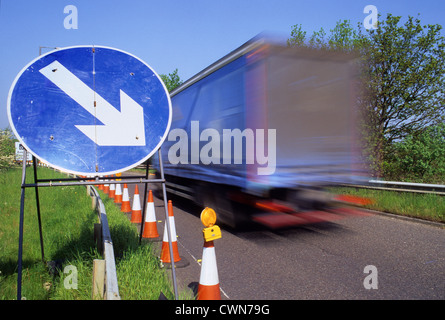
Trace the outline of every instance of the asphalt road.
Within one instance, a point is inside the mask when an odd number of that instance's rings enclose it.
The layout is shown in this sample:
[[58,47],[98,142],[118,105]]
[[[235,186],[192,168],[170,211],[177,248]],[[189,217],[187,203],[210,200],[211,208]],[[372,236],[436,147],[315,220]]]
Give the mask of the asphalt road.
[[[365,217],[353,217],[337,220],[333,224],[328,222],[278,231],[274,231],[258,226],[247,230],[235,231],[222,228],[222,238],[214,241],[222,299],[239,300],[305,300],[355,299],[362,300],[375,299],[396,300],[414,299],[445,300],[445,229],[417,222],[403,220],[378,214],[372,214]],[[201,209],[184,201],[178,201],[173,198],[175,222],[180,257],[190,264],[184,268],[175,268],[179,291],[195,290],[199,281],[203,243],[202,226],[199,217]],[[163,202],[155,197],[156,218],[162,222],[157,225],[162,238],[165,216]],[[365,289],[365,283],[372,284],[375,288]],[[130,186],[130,198],[132,199],[134,185]],[[372,271],[366,270],[367,266],[375,267]],[[153,245],[160,248],[161,241]],[[144,190],[141,184],[140,191]]]

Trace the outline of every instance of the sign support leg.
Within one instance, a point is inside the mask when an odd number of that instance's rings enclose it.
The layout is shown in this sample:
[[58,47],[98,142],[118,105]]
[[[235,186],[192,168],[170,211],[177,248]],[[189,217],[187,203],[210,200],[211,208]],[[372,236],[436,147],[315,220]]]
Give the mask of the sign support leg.
[[[140,231],[139,242],[139,246],[141,243],[142,239],[143,231],[145,224],[146,208],[147,202],[148,186],[148,182],[145,182],[143,206],[142,211],[142,219]],[[149,162],[147,159],[146,164],[146,172],[145,179],[148,179],[149,177]]]
[[17,300],[21,300],[22,296],[21,297],[22,275],[22,265],[23,243],[23,237],[24,215],[25,192],[25,188],[24,186],[26,182],[26,167],[27,151],[28,150],[24,149],[22,164],[22,175],[21,190],[20,211],[19,234],[18,262],[17,288]]
[[172,243],[170,227],[168,212],[168,205],[166,192],[165,179],[164,175],[162,157],[161,152],[161,148],[159,148],[158,151],[161,180],[163,180],[162,184],[163,190],[163,195],[165,214],[165,223],[167,227],[166,229],[167,231],[168,237],[169,247],[171,262],[172,275],[174,287],[175,297],[176,300],[178,300],[178,293],[176,277],[173,248],[172,247]]
[[45,260],[44,255],[44,250],[43,237],[41,219],[40,208],[39,193],[37,185],[37,163],[36,165],[37,160],[34,155],[32,158],[34,171],[34,182],[36,185],[35,190],[36,202],[38,221],[39,228],[40,242],[41,250],[42,262],[46,261]]

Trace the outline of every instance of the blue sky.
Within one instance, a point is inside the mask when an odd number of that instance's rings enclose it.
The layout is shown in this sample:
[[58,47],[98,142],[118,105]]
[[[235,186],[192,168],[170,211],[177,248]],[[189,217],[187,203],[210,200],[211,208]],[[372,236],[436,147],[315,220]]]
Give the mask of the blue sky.
[[[0,129],[8,126],[6,107],[8,91],[14,79],[23,67],[38,56],[40,46],[53,47],[64,47],[78,45],[99,45],[112,47],[129,52],[145,61],[159,74],[167,74],[178,68],[181,79],[186,80],[204,68],[250,39],[263,32],[272,33],[287,39],[293,25],[300,24],[309,34],[323,27],[328,33],[338,20],[349,19],[354,26],[368,15],[362,11],[366,5],[375,5],[384,18],[389,13],[406,17],[410,15],[415,16],[419,13],[423,24],[440,24],[445,26],[445,1],[437,0],[410,1],[406,0],[379,1],[375,0],[313,0],[309,1],[289,0],[130,0],[0,0]],[[69,15],[63,12],[66,5],[76,5],[78,17],[78,29],[65,29],[64,20]],[[43,48],[42,54],[51,49]]]

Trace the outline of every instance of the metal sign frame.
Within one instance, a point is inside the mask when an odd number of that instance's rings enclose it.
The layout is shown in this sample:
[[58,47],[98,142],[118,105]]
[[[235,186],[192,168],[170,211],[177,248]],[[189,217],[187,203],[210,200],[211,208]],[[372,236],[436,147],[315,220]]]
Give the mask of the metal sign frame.
[[[26,184],[26,161],[23,161],[22,168],[21,193],[20,206],[19,238],[18,257],[17,297],[17,301],[22,299],[22,269],[24,220],[25,192],[26,188],[35,188],[36,202],[39,230],[42,261],[45,263],[43,234],[41,220],[39,194],[39,187],[73,186],[84,185],[125,184],[129,184],[144,183],[145,186],[141,228],[139,238],[139,244],[141,244],[146,211],[148,188],[148,183],[161,183],[162,185],[166,225],[167,229],[173,281],[174,291],[176,301],[178,298],[178,293],[174,260],[170,227],[168,220],[168,205],[165,181],[162,158],[161,148],[158,148],[159,163],[161,179],[149,179],[149,163],[147,159],[146,164],[146,172],[144,176],[134,176],[130,178],[123,177],[119,177],[120,181],[115,181],[105,180],[105,177],[95,176],[94,182],[85,180],[85,178],[69,178],[53,180],[49,179],[38,179],[37,170],[36,158],[33,154],[34,182]],[[26,159],[28,151],[24,147],[24,159]]]

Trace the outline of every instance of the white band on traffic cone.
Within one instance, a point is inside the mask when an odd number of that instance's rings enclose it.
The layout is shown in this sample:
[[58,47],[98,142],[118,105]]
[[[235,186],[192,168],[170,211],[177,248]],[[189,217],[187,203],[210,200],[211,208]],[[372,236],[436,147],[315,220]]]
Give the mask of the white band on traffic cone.
[[[170,216],[168,218],[170,230],[171,240],[173,242],[177,241],[176,231],[175,226],[174,217]],[[164,228],[163,241],[168,243],[168,235],[167,226],[165,223]]]
[[216,260],[215,247],[211,246],[212,247],[203,247],[202,263],[201,270],[200,279],[199,283],[203,285],[211,286],[219,284],[219,280]]
[[156,218],[155,211],[154,203],[152,202],[147,202],[147,209],[145,222],[156,222]]

